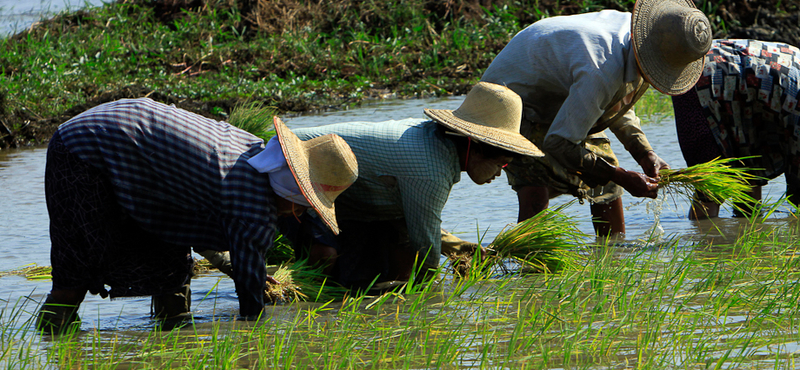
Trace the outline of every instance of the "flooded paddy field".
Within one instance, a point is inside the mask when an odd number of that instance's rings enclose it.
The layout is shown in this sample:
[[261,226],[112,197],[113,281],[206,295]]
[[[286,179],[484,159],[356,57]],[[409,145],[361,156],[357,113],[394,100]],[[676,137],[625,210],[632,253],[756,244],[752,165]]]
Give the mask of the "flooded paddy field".
[[[795,218],[781,205],[766,220],[755,224],[731,217],[730,207],[721,211],[722,218],[700,222],[687,219],[688,200],[662,195],[656,201],[644,200],[625,195],[627,235],[611,245],[589,239],[581,250],[586,259],[582,268],[553,275],[499,276],[458,280],[444,273],[440,284],[377,297],[364,297],[325,304],[299,303],[273,307],[259,323],[234,320],[238,305],[232,281],[219,272],[204,273],[192,280],[192,307],[196,323],[172,332],[150,318],[150,297],[110,301],[90,294],[80,309],[82,331],[72,338],[40,336],[31,328],[31,318],[50,289],[50,280],[27,279],[18,275],[0,275],[0,365],[10,368],[165,368],[591,368],[796,368],[800,339],[797,310],[799,268]],[[49,265],[48,218],[44,199],[43,180],[46,147],[0,150],[0,271],[15,270],[30,264]],[[443,214],[443,227],[463,239],[487,245],[507,225],[516,222],[516,196],[503,177],[480,187],[464,176],[454,188]],[[388,101],[339,112],[283,117],[290,128],[350,121],[378,121],[423,116],[423,108],[456,109],[464,97],[437,99]],[[670,118],[644,123],[644,129],[657,152],[674,168],[685,167],[675,135],[674,123]],[[571,204],[565,210],[585,234],[593,235],[588,205]],[[783,195],[784,181],[778,178],[763,189],[767,202],[776,202]],[[612,146],[626,169],[638,168],[614,137]],[[573,200],[561,196],[550,203],[553,207]]]

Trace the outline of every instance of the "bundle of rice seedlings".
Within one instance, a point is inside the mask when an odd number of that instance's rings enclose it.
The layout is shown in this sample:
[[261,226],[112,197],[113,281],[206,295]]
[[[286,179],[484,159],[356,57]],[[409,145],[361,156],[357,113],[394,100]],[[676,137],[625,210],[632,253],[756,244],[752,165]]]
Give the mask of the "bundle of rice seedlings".
[[695,191],[701,192],[719,205],[729,199],[738,209],[743,205],[753,206],[756,202],[749,193],[752,188],[748,182],[760,178],[749,173],[755,169],[746,167],[731,167],[731,163],[755,157],[731,158],[718,158],[711,161],[681,169],[666,169],[660,171],[659,187],[670,193],[693,198]]
[[562,211],[569,203],[553,209],[546,209],[535,216],[501,231],[490,245],[489,248],[499,260],[511,259],[522,265],[523,272],[556,272],[566,268],[575,268],[582,258],[574,249],[581,239],[587,237],[577,227],[574,221]]
[[260,102],[252,101],[250,102],[237,104],[232,110],[227,120],[227,122],[234,126],[253,134],[266,141],[268,141],[275,133],[272,126],[273,117],[277,112],[274,107],[266,106]]
[[265,292],[265,303],[280,304],[293,301],[301,301],[324,302],[334,300],[342,300],[349,293],[348,289],[329,281],[326,275],[322,273],[322,268],[309,266],[306,261],[302,260],[289,264],[283,264],[268,270],[274,270],[271,274],[280,284],[272,284],[268,282]]
[[51,279],[51,274],[52,268],[49,266],[41,266],[34,263],[25,265],[17,269],[5,271],[0,271],[0,277],[12,275],[16,275],[21,276],[29,280],[46,280]]

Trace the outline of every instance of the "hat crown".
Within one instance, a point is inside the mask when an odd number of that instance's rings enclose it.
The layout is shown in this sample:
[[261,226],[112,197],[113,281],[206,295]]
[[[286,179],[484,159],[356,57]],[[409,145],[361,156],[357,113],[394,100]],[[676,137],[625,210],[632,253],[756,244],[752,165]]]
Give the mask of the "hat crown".
[[471,89],[458,109],[454,111],[438,109],[424,109],[425,114],[447,128],[476,140],[516,153],[529,156],[540,157],[545,156],[535,145],[519,133],[522,114],[522,100],[515,92],[507,87],[487,82],[479,82]]
[[712,40],[710,22],[703,12],[697,9],[692,0],[636,0],[632,15],[631,38],[635,55],[639,69],[647,81],[660,92],[671,95],[678,95],[684,93],[694,86],[702,71],[706,54],[710,48]]
[[358,173],[356,157],[342,138],[337,135],[324,135],[303,142],[307,152],[309,173],[309,180],[318,195],[330,204],[357,179]]
[[474,124],[496,129],[513,134],[519,134],[522,115],[522,101],[518,95],[506,87],[485,82],[479,82],[469,92],[459,108],[452,112],[454,116]]
[[358,174],[356,157],[347,143],[340,136],[333,134],[324,135],[303,141],[288,129],[279,117],[275,116],[273,122],[276,132],[289,167],[303,195],[325,223],[337,235],[339,230],[335,214],[334,200],[356,180]]
[[652,41],[657,44],[666,63],[676,66],[683,66],[701,58],[707,53],[710,48],[712,40],[710,23],[704,13],[695,8],[678,7],[673,2],[665,1],[658,4],[654,10],[655,21],[651,35]]

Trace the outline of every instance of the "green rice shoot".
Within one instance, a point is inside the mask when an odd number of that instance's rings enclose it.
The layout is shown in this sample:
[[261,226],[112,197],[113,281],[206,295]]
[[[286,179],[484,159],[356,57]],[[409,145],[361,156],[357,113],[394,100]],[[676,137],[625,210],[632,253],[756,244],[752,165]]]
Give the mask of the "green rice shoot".
[[750,194],[752,187],[749,182],[760,178],[750,172],[756,169],[745,167],[733,167],[732,163],[755,157],[729,158],[717,158],[711,161],[680,169],[666,169],[660,171],[659,187],[664,189],[669,194],[684,196],[692,200],[696,191],[702,193],[718,204],[722,204],[727,200],[731,201],[736,208],[740,208],[744,205],[751,208],[757,202]]
[[570,203],[551,209],[546,209],[534,216],[511,227],[503,229],[489,246],[489,250],[494,254],[498,264],[502,265],[501,261],[511,259],[522,265],[522,270],[526,272],[536,272],[553,273],[566,268],[570,269],[576,267],[582,258],[575,250],[575,246],[581,243],[581,239],[587,237],[577,227],[575,222],[562,211]]
[[266,141],[276,134],[272,126],[273,118],[277,113],[275,107],[265,106],[262,102],[253,101],[246,103],[240,103],[233,108],[227,120],[227,122],[236,127],[244,130]]
[[328,280],[321,267],[315,267],[308,265],[306,261],[302,260],[289,264],[280,264],[271,276],[280,283],[276,285],[267,282],[267,288],[265,292],[265,300],[270,303],[279,304],[296,301],[303,301],[322,302],[342,300],[349,293],[348,289]]
[[29,280],[47,280],[51,279],[51,274],[52,268],[49,266],[42,266],[35,263],[25,265],[17,269],[6,271],[0,271],[0,277],[8,276],[13,275],[21,276]]

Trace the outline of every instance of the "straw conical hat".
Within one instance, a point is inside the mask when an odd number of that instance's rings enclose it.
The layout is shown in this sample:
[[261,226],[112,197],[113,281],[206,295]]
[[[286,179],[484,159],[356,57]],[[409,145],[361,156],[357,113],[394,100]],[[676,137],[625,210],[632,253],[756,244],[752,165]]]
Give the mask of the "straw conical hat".
[[340,136],[333,134],[321,136],[305,141],[300,140],[276,115],[273,120],[276,133],[288,165],[303,195],[317,212],[322,219],[336,235],[339,231],[335,215],[334,200],[357,179],[358,174],[356,157],[347,143]]
[[536,157],[543,157],[544,153],[530,141],[520,134],[520,126],[522,115],[522,100],[517,94],[507,87],[486,82],[479,82],[469,92],[459,108],[454,111],[438,109],[424,109],[425,114],[444,126],[455,131],[485,143],[520,154]]
[[705,14],[696,8],[692,0],[636,0],[632,14],[631,36],[637,62],[644,76],[652,86],[663,93],[670,95],[679,95],[692,88],[700,76],[704,65],[704,57],[710,48],[712,37],[710,23]]

